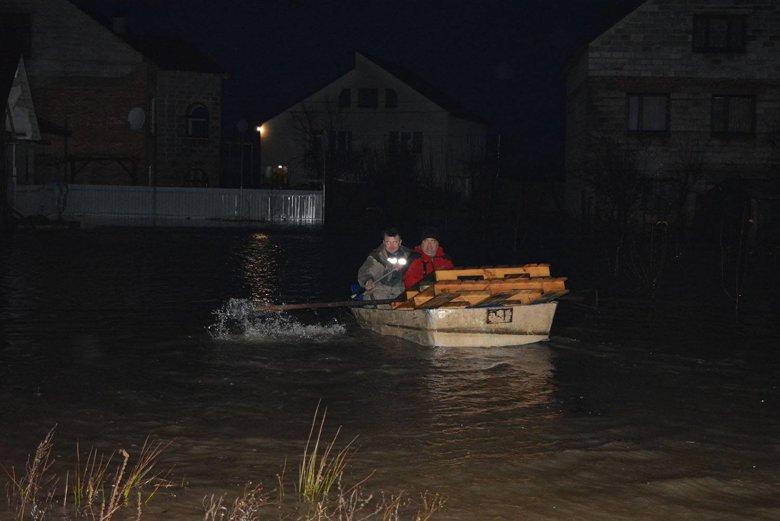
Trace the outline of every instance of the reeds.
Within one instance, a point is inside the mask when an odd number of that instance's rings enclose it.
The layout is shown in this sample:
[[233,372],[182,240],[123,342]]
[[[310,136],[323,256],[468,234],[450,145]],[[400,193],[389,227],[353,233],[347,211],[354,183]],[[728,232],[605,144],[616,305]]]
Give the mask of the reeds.
[[[437,494],[423,493],[417,502],[404,493],[391,494],[370,491],[366,485],[373,472],[349,486],[345,486],[345,472],[355,452],[355,438],[338,448],[341,426],[329,441],[323,440],[327,410],[321,411],[317,405],[298,469],[295,494],[285,495],[287,460],[277,477],[277,489],[267,493],[260,484],[247,483],[232,502],[221,496],[210,495],[203,498],[203,521],[256,521],[275,518],[281,521],[352,521],[365,520],[398,521],[405,519],[412,521],[428,521],[444,507],[444,499]],[[16,521],[43,521],[57,519],[72,521],[113,521],[117,518],[142,520],[145,506],[161,488],[177,486],[158,470],[160,458],[170,444],[146,439],[135,459],[123,448],[106,455],[91,447],[84,457],[77,441],[74,461],[61,480],[52,470],[56,463],[53,455],[54,433],[53,428],[45,436],[27,462],[23,474],[18,474],[14,468],[4,471],[7,477],[5,489],[9,510]]]
[[305,501],[316,503],[326,498],[335,484],[341,482],[351,448],[356,438],[354,438],[338,451],[334,453],[334,448],[342,427],[338,428],[332,439],[325,447],[323,443],[324,450],[320,452],[323,430],[327,413],[327,409],[323,411],[316,437],[312,440],[317,423],[319,412],[319,403],[316,408],[299,468],[298,486],[297,493]]
[[[145,440],[137,459],[131,464],[130,454],[123,449],[118,449],[118,459],[115,452],[107,456],[90,447],[83,464],[78,441],[72,473],[67,470],[63,481],[50,472],[54,462],[52,455],[54,432],[53,428],[38,445],[32,460],[28,460],[25,475],[17,475],[14,468],[5,472],[8,478],[5,486],[9,509],[17,521],[42,521],[49,518],[54,506],[54,498],[62,496],[60,518],[96,521],[111,521],[120,510],[131,506],[130,498],[135,499],[136,519],[141,519],[144,505],[152,498],[159,489],[173,486],[167,477],[156,470],[159,459],[168,444]],[[61,480],[64,484],[61,494],[59,484]]]
[[28,458],[25,468],[25,473],[18,476],[14,467],[9,470],[4,469],[8,480],[4,488],[9,507],[17,520],[22,521],[29,519],[36,521],[45,519],[52,505],[58,479],[49,472],[53,463],[52,454],[55,427],[53,427],[38,444],[32,459]]

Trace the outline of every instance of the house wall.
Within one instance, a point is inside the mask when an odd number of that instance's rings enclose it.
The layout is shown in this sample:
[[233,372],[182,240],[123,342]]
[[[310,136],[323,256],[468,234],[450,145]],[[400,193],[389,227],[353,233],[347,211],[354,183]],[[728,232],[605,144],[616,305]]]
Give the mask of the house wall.
[[[701,161],[704,176],[696,188],[700,192],[726,176],[765,177],[777,175],[778,160],[776,143],[780,113],[780,4],[774,0],[735,1],[719,0],[650,0],[593,41],[567,73],[567,127],[566,136],[567,202],[572,210],[581,202],[582,188],[577,179],[577,171],[595,141],[607,142],[635,151],[646,176],[671,177],[684,163]],[[745,17],[746,47],[744,52],[693,52],[693,15],[706,14],[737,14]],[[711,133],[712,95],[750,95],[755,97],[755,134],[719,136]],[[629,93],[669,93],[669,131],[661,134],[628,133],[627,128],[627,97]]]
[[[148,184],[152,182],[166,186],[189,184],[188,173],[196,162],[212,187],[218,184],[221,99],[221,79],[220,75],[189,72],[162,71],[120,37],[66,0],[0,0],[0,17],[4,11],[31,14],[32,32],[32,50],[26,64],[36,110],[39,117],[71,132],[67,142],[67,154],[78,159],[69,166],[63,163],[66,141],[57,136],[44,136],[40,165],[47,165],[36,173],[37,182],[44,183],[52,179],[81,183],[108,184]],[[185,139],[181,130],[186,124],[186,108],[191,100],[199,100],[210,109],[210,140],[197,142]],[[135,107],[143,108],[147,122],[142,130],[131,130],[128,123],[128,113]],[[160,141],[155,144],[151,129],[153,97],[157,102]],[[156,179],[150,179],[149,165],[157,166]]]
[[[458,183],[465,174],[454,168],[462,163],[452,156],[452,149],[460,151],[459,143],[466,138],[460,134],[456,143],[453,138],[458,132],[475,131],[472,127],[452,123],[453,119],[446,110],[422,95],[397,78],[358,53],[354,69],[301,102],[264,123],[261,151],[261,162],[264,172],[281,164],[288,168],[290,185],[306,182],[308,176],[305,168],[304,159],[307,148],[306,129],[332,131],[347,130],[352,131],[352,151],[357,154],[363,152],[374,153],[384,158],[390,132],[423,132],[423,151],[417,158],[421,172],[428,172],[438,186],[444,187],[449,183]],[[358,88],[379,88],[378,108],[357,108]],[[387,88],[396,90],[399,105],[395,108],[385,108],[385,92]],[[339,93],[346,88],[351,90],[351,108],[338,108]],[[349,176],[351,172],[339,172],[340,176]],[[484,139],[484,126],[481,130]],[[329,168],[326,160],[325,169]]]
[[[161,186],[219,186],[220,170],[219,149],[221,137],[221,77],[213,74],[179,71],[160,71],[157,76],[156,115],[157,143],[157,169],[159,173],[157,183]],[[207,139],[190,137],[187,134],[187,112],[195,104],[201,104],[209,110],[209,134]]]

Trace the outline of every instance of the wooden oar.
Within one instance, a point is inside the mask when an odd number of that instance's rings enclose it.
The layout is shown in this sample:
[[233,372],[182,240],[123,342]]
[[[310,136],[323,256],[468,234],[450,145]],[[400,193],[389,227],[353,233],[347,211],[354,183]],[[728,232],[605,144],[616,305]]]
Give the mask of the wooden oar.
[[398,302],[398,299],[386,299],[382,300],[370,300],[356,301],[352,300],[346,301],[324,302],[269,305],[255,305],[255,312],[279,312],[291,310],[317,309],[328,308],[348,308],[369,306],[383,304],[389,304],[394,302]]

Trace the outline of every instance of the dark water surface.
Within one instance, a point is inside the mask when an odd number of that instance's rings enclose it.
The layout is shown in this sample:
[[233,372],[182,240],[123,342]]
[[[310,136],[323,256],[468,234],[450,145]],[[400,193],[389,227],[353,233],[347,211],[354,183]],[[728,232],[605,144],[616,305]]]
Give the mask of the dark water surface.
[[189,486],[156,499],[156,519],[199,519],[203,494],[234,493],[249,480],[272,487],[285,459],[296,466],[318,400],[327,406],[330,433],[341,424],[344,440],[357,436],[358,452],[349,474],[357,479],[375,468],[371,488],[405,492],[436,491],[449,498],[442,519],[780,519],[780,417],[777,402],[778,339],[771,312],[738,327],[700,302],[652,311],[629,302],[592,312],[562,303],[550,343],[517,348],[481,349],[431,349],[359,330],[346,312],[310,313],[261,319],[246,313],[246,299],[278,301],[342,300],[358,264],[375,241],[320,233],[224,231],[95,230],[19,235],[0,252],[0,465],[20,465],[48,429],[57,424],[57,454],[69,462],[76,441],[108,450],[123,446],[133,451],[148,433],[173,443],[163,458]]

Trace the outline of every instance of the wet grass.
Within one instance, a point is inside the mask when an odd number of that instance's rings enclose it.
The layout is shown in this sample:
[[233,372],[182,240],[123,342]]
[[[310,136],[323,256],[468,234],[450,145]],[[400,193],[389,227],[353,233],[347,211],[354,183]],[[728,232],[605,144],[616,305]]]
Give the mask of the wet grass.
[[[16,521],[96,521],[143,520],[146,508],[155,497],[162,501],[159,490],[186,486],[184,482],[176,483],[169,479],[170,471],[162,472],[160,461],[170,444],[146,438],[136,458],[122,448],[107,455],[92,447],[83,455],[77,442],[73,462],[58,474],[54,470],[60,466],[53,453],[55,428],[44,436],[22,470],[2,467],[6,478],[4,486],[8,514]],[[443,509],[446,500],[438,494],[425,492],[414,498],[404,493],[391,493],[369,490],[367,483],[373,473],[348,485],[345,473],[356,452],[354,440],[339,444],[340,426],[330,440],[323,438],[327,410],[321,411],[317,405],[293,484],[294,494],[288,495],[287,462],[278,475],[275,488],[267,491],[261,484],[249,482],[232,497],[212,494],[202,498],[202,521],[257,521],[267,519],[283,521],[346,521],[369,520],[394,521],[428,521]]]

